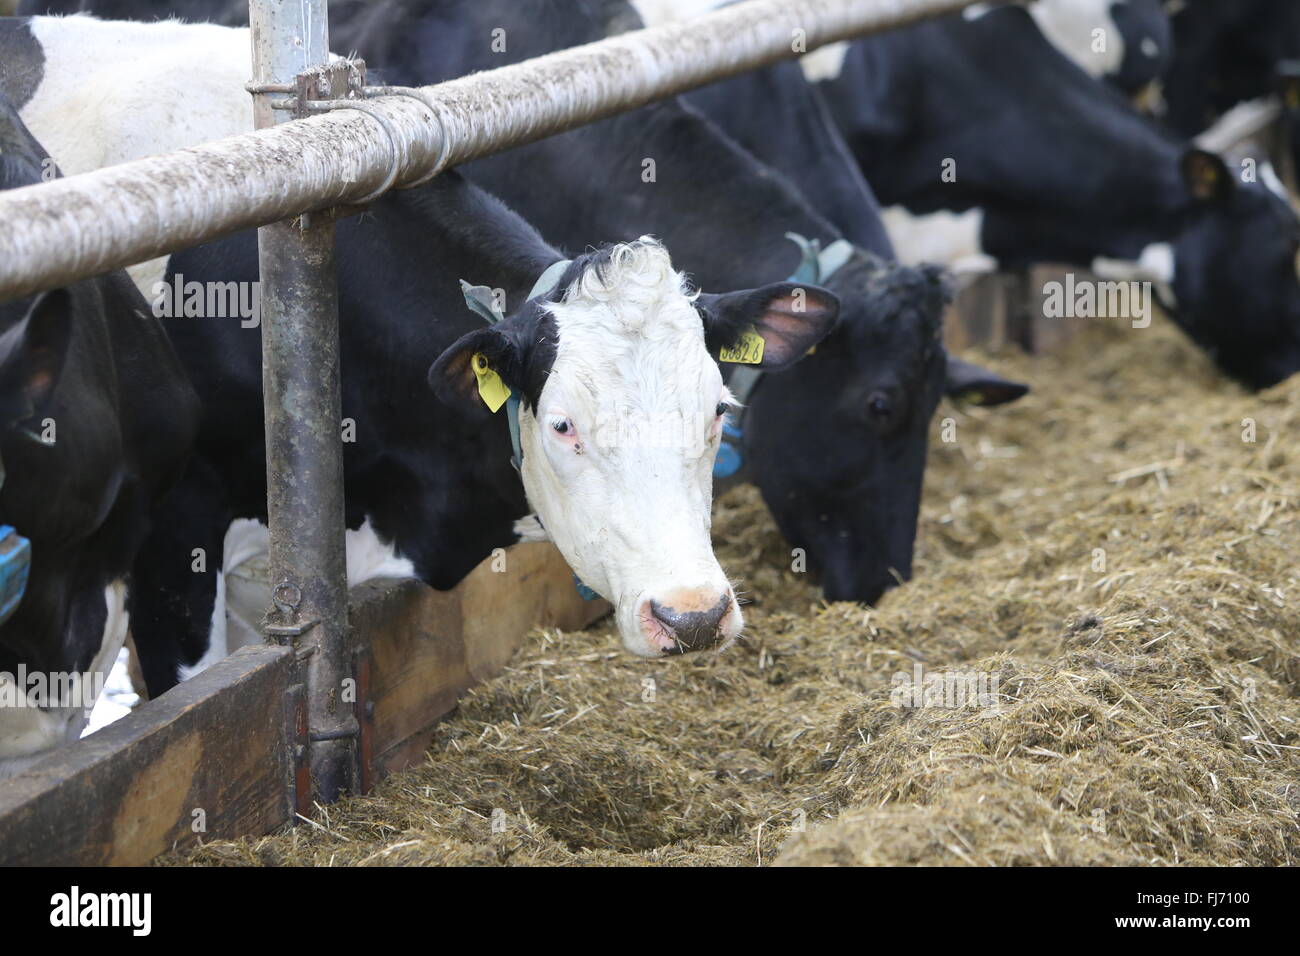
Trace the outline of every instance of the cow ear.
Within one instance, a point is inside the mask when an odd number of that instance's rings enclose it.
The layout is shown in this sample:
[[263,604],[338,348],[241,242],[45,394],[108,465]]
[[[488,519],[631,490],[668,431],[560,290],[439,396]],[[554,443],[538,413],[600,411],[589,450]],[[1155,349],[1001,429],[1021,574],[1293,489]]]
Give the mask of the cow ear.
[[[701,294],[695,302],[704,322],[706,342],[711,353],[725,360],[754,364],[766,369],[781,369],[800,359],[830,332],[838,318],[839,300],[834,294],[818,286],[785,282],[750,290],[715,295]],[[762,340],[761,358],[757,348],[748,347],[754,335]]]
[[496,411],[503,396],[499,384],[514,390],[519,388],[523,358],[514,339],[498,326],[476,330],[461,337],[434,362],[428,374],[428,381],[440,400],[465,414]]
[[948,397],[980,406],[993,406],[1013,402],[1029,392],[1029,386],[1004,379],[997,375],[976,365],[948,356],[947,361],[945,393]]
[[49,410],[66,361],[72,330],[72,301],[67,290],[61,289],[39,294],[22,320],[0,337],[0,425],[6,427],[27,419],[45,415]]
[[1191,148],[1184,153],[1180,162],[1181,171],[1184,181],[1193,197],[1198,200],[1207,202],[1225,200],[1231,193],[1234,185],[1233,180],[1223,160],[1218,154],[1198,148]]

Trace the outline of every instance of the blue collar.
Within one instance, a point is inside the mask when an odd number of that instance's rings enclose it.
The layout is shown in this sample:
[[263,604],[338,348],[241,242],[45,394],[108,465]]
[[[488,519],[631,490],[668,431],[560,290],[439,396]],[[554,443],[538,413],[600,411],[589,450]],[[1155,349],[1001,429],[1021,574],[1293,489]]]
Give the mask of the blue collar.
[[16,611],[24,596],[29,577],[32,550],[30,541],[18,534],[12,526],[0,524],[0,625],[8,620]]
[[[491,289],[485,286],[473,286],[461,279],[462,292],[467,306],[490,324],[495,325],[504,319],[504,315],[497,303]],[[520,397],[511,389],[505,404],[512,447],[511,463],[517,471],[521,469],[523,456],[521,443],[519,417]],[[572,260],[559,260],[544,270],[535,283],[525,301],[553,292]]]
[[[23,599],[30,574],[31,542],[18,534],[12,526],[0,523],[0,625],[8,620],[15,612]],[[4,460],[0,459],[0,489],[5,481]]]
[[[764,373],[757,366],[743,365],[734,369],[727,384],[739,407],[734,416],[730,415],[724,424],[722,442],[714,465],[713,474],[715,478],[728,478],[739,472],[744,465],[742,426],[745,406]],[[799,246],[801,253],[800,265],[788,281],[818,285],[823,283],[852,258],[854,247],[845,239],[835,240],[823,250],[818,239],[810,240],[796,233],[787,233],[786,237]]]

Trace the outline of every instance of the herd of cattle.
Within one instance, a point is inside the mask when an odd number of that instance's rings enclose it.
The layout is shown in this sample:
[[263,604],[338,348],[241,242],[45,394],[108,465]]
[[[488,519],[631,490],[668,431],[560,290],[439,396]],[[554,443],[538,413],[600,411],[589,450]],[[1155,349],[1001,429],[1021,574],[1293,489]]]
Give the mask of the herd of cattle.
[[[722,646],[742,630],[741,608],[708,539],[716,454],[725,446],[728,478],[755,483],[792,548],[802,548],[828,599],[871,602],[911,572],[929,424],[942,395],[995,406],[1027,390],[946,354],[941,327],[954,272],[986,263],[1119,263],[1160,289],[1167,315],[1247,388],[1269,387],[1300,368],[1300,220],[1266,157],[1239,167],[1189,139],[1239,102],[1276,95],[1290,124],[1300,123],[1300,5],[1288,0],[1044,0],[988,5],[820,51],[478,162],[382,198],[338,229],[350,581],[401,573],[449,589],[494,550],[531,535],[552,539],[587,587],[611,600],[624,647],[649,657]],[[0,672],[103,674],[131,630],[149,693],[157,695],[228,653],[225,577],[246,545],[234,533],[267,520],[259,329],[246,318],[175,314],[165,290],[258,281],[256,235],[247,233],[0,306],[0,520],[27,556],[25,589],[0,625]],[[18,17],[0,19],[0,190],[239,134],[251,128],[247,3],[224,0],[22,0]],[[702,11],[709,0],[345,0],[329,5],[334,49],[358,52],[385,83],[423,86]],[[85,702],[54,697],[34,706],[0,706],[0,777],[83,731]],[[504,291],[504,307],[491,324],[469,307],[460,280]],[[517,445],[501,417],[518,416]]]

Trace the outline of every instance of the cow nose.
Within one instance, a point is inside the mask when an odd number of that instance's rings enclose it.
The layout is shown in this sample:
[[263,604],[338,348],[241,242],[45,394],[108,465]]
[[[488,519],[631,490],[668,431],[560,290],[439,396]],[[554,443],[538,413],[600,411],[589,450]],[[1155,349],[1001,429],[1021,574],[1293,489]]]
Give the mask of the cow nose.
[[722,623],[731,610],[732,598],[729,593],[723,593],[716,602],[705,610],[683,611],[651,599],[650,606],[652,616],[675,636],[675,645],[667,652],[677,654],[709,648],[718,644],[722,638]]

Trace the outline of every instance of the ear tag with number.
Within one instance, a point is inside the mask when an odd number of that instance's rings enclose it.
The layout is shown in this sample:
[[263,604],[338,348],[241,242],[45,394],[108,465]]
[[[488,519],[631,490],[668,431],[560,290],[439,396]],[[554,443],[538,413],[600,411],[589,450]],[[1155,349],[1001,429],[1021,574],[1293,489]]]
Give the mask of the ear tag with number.
[[719,359],[725,362],[756,365],[761,364],[764,352],[765,340],[755,330],[751,329],[743,333],[738,339],[735,345],[729,348],[722,348],[719,353]]
[[473,369],[475,374],[480,395],[491,412],[496,413],[511,395],[511,391],[496,371],[492,369],[483,353],[475,353],[472,360]]

